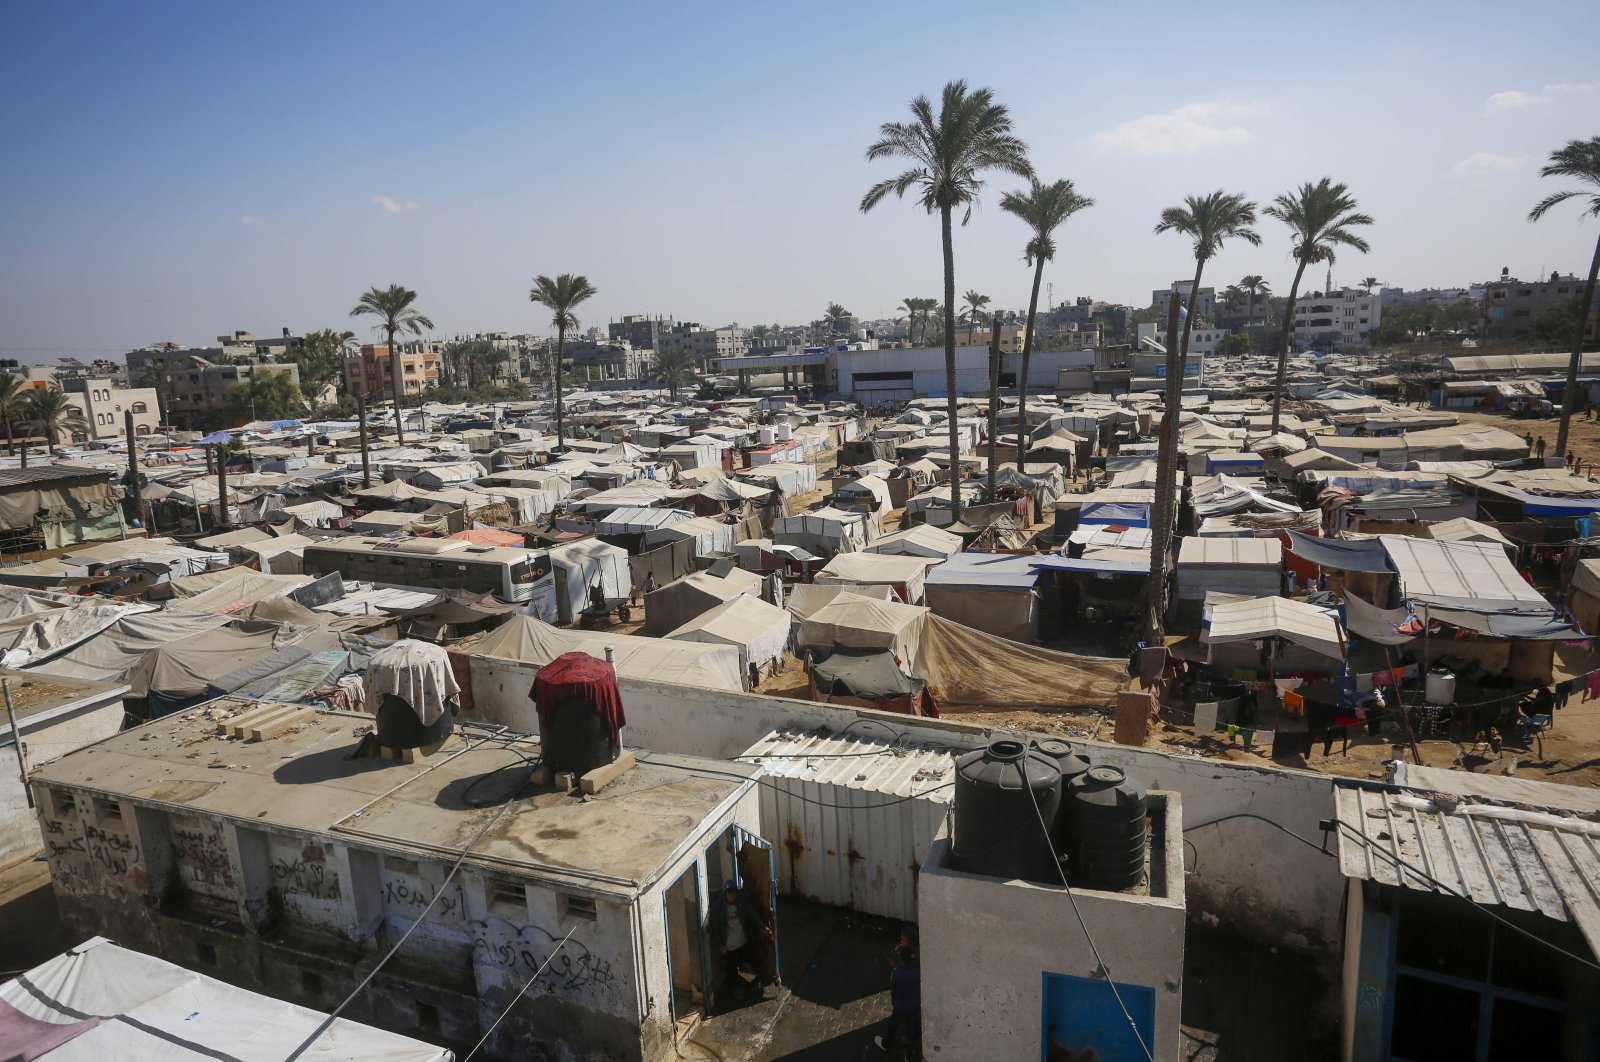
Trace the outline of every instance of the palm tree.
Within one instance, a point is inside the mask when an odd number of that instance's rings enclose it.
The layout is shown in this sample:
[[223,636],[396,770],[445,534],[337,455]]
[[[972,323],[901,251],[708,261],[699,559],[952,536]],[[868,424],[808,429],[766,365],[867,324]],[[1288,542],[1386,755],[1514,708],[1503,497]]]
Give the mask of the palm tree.
[[867,213],[893,193],[899,198],[915,188],[919,205],[940,218],[943,265],[943,310],[948,434],[952,462],[951,491],[953,520],[961,516],[955,346],[955,278],[951,216],[958,207],[963,209],[962,225],[968,222],[983,185],[982,174],[997,169],[1026,179],[1033,175],[1025,144],[1013,134],[1008,109],[994,102],[991,89],[969,90],[964,80],[954,80],[944,85],[938,113],[924,95],[911,101],[912,123],[888,122],[880,126],[879,139],[867,149],[866,159],[894,158],[910,160],[911,166],[896,176],[876,183],[863,197],[859,208]]
[[836,302],[830,302],[826,309],[823,318],[830,337],[835,337],[847,334],[845,330],[848,325],[851,315],[845,307]]
[[906,297],[898,308],[907,314],[907,346],[914,346],[915,338],[915,329],[919,315],[922,311],[922,300],[916,297]]
[[1270,433],[1276,434],[1280,428],[1282,402],[1286,384],[1287,357],[1299,285],[1307,265],[1325,262],[1331,266],[1336,260],[1336,248],[1343,244],[1366,254],[1370,246],[1353,230],[1373,224],[1373,218],[1357,211],[1358,204],[1345,185],[1325,177],[1315,184],[1305,183],[1294,194],[1280,194],[1264,212],[1288,225],[1292,235],[1291,253],[1298,264],[1287,301],[1280,337]]
[[976,290],[969,290],[963,297],[963,301],[967,304],[961,315],[961,320],[969,325],[969,332],[968,345],[972,345],[975,325],[987,317],[984,308],[991,300],[989,296],[979,294]]
[[1366,293],[1370,295],[1373,288],[1379,286],[1381,283],[1377,278],[1369,276],[1362,281],[1360,285]]
[[658,352],[655,358],[655,376],[668,387],[671,398],[675,403],[680,386],[693,378],[693,359],[687,350],[681,347]]
[[771,333],[771,327],[765,324],[757,324],[752,329],[751,335],[754,340],[758,341],[765,340]]
[[[1540,170],[1541,177],[1570,177],[1588,187],[1555,192],[1544,198],[1529,212],[1528,219],[1535,222],[1552,208],[1570,199],[1586,199],[1583,214],[1600,218],[1600,136],[1586,141],[1574,140],[1550,155],[1548,163]],[[1597,277],[1600,273],[1600,239],[1598,239],[1577,317],[1572,357],[1569,362],[1555,453],[1559,456],[1566,453],[1571,415],[1577,398],[1577,379],[1585,334],[1595,300]]]
[[1254,315],[1254,302],[1257,297],[1270,296],[1270,286],[1261,275],[1247,275],[1240,280],[1237,286],[1247,294],[1247,326],[1255,324]]
[[1071,180],[1063,179],[1045,185],[1034,177],[1028,190],[1009,193],[1001,201],[1001,209],[1021,219],[1029,228],[1030,235],[1024,249],[1024,262],[1035,269],[1027,315],[1020,374],[1018,378],[1019,418],[1017,429],[1016,464],[1019,473],[1023,471],[1025,450],[1027,385],[1033,348],[1037,306],[1044,265],[1054,258],[1057,248],[1053,232],[1075,213],[1094,205],[1094,200],[1078,194]]
[[1184,317],[1181,341],[1178,335],[1179,299],[1176,290],[1169,300],[1166,342],[1166,397],[1158,456],[1158,483],[1153,518],[1151,573],[1148,582],[1151,631],[1158,636],[1162,633],[1168,553],[1176,512],[1176,451],[1183,381],[1191,333],[1195,322],[1194,297],[1200,292],[1204,265],[1219,252],[1224,242],[1235,237],[1257,246],[1262,240],[1252,227],[1256,220],[1255,205],[1243,195],[1217,191],[1201,197],[1187,196],[1183,206],[1164,209],[1155,233],[1177,232],[1192,238],[1195,265],[1188,312]]
[[32,392],[27,380],[20,376],[7,372],[0,372],[0,422],[4,426],[8,456],[15,455],[14,434],[14,425],[25,420],[28,414],[29,396]]
[[89,424],[76,405],[72,403],[58,385],[52,385],[49,389],[29,391],[26,401],[26,419],[45,434],[49,453],[54,456],[57,432],[87,432]]
[[552,311],[552,322],[557,331],[557,346],[555,356],[553,395],[555,404],[556,428],[557,437],[556,446],[558,452],[564,449],[564,410],[562,394],[562,379],[564,371],[564,341],[567,330],[578,328],[578,321],[573,311],[576,306],[597,294],[597,290],[583,275],[561,274],[554,278],[544,275],[537,276],[529,295],[530,301],[544,306]]
[[1224,290],[1221,297],[1223,304],[1230,309],[1236,309],[1247,301],[1248,295],[1236,285],[1229,285]]
[[397,444],[403,445],[402,380],[401,356],[394,337],[401,331],[420,336],[425,329],[430,330],[434,327],[433,322],[414,307],[417,293],[398,284],[391,284],[386,290],[374,287],[362,295],[358,303],[350,312],[351,316],[371,315],[381,319],[377,327],[386,333],[391,371],[397,429]]

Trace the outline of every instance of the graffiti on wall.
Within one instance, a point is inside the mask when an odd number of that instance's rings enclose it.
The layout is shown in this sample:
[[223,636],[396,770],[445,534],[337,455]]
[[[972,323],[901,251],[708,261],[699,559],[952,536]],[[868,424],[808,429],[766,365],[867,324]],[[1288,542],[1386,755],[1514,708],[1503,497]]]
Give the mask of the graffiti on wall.
[[539,986],[546,991],[570,994],[608,994],[617,986],[617,979],[610,962],[597,956],[574,934],[556,951],[566,931],[555,934],[536,924],[514,925],[499,919],[469,922],[473,935],[473,952],[477,962],[498,966],[523,977],[531,977],[544,967]]

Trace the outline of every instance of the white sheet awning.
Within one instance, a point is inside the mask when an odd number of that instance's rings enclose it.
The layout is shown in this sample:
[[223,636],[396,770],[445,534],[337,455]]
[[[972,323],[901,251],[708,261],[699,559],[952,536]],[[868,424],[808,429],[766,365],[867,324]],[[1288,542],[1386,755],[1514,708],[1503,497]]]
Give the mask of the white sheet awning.
[[1211,607],[1209,627],[1202,630],[1202,640],[1214,644],[1256,640],[1277,635],[1336,660],[1343,660],[1342,640],[1337,622],[1331,615],[1316,607],[1286,598],[1270,597],[1222,603]]

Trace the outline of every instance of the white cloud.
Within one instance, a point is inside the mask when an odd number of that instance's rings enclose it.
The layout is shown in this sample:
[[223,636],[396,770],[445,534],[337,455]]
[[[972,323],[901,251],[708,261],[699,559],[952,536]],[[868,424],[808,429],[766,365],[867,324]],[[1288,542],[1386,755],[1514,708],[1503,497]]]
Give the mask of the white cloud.
[[1525,162],[1522,158],[1486,152],[1477,152],[1467,157],[1451,167],[1448,172],[1451,177],[1473,177],[1495,172],[1501,172],[1519,168]]
[[1535,104],[1545,104],[1563,97],[1592,93],[1600,90],[1600,82],[1546,84],[1537,94],[1516,90],[1508,90],[1492,94],[1487,98],[1484,111],[1486,115],[1497,114]]
[[372,201],[380,207],[384,212],[396,214],[414,212],[420,209],[422,204],[416,201],[408,200],[398,200],[386,195],[378,195],[373,197]]
[[1168,112],[1145,115],[1093,135],[1091,139],[1097,153],[1151,156],[1193,153],[1221,145],[1245,144],[1252,139],[1251,133],[1242,126],[1224,124],[1216,120],[1227,114],[1236,114],[1248,109],[1235,105],[1212,102],[1186,104]]
[[244,226],[260,226],[265,224],[264,219],[256,215],[247,213],[239,216],[239,223]]

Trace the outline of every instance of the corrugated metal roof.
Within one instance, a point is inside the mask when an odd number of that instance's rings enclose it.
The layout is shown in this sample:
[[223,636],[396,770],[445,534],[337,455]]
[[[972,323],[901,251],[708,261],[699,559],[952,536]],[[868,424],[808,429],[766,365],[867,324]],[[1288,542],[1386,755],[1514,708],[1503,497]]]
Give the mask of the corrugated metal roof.
[[[740,759],[761,764],[772,777],[794,778],[899,797],[916,795],[953,781],[955,749],[915,745],[902,747],[883,728],[873,723],[866,723],[848,735],[823,728],[808,730],[785,728],[775,730],[752,746]],[[926,794],[926,799],[947,803],[953,801],[953,790],[947,787]]]
[[23,486],[29,486],[52,481],[87,477],[108,478],[114,470],[86,464],[72,463],[58,463],[0,470],[0,490]]
[[1577,925],[1594,953],[1600,956],[1600,822],[1568,815],[1454,798],[1435,803],[1423,790],[1375,790],[1349,785],[1335,785],[1340,867],[1346,877],[1469,899],[1480,904],[1500,905]]

